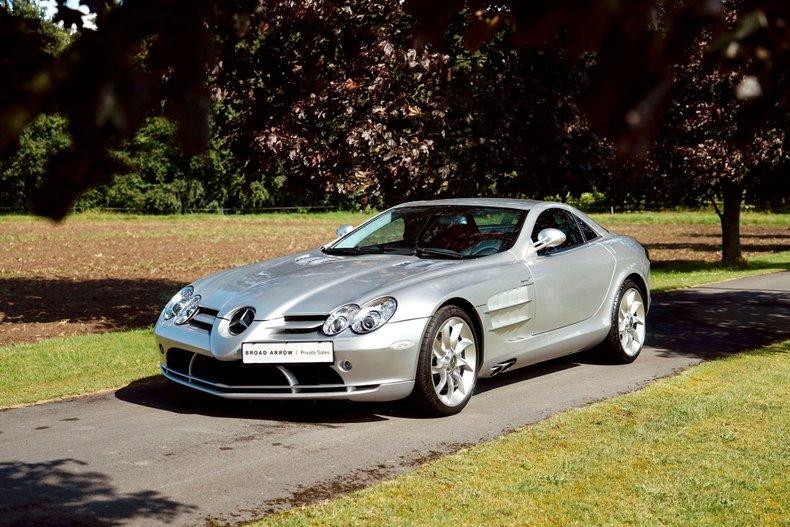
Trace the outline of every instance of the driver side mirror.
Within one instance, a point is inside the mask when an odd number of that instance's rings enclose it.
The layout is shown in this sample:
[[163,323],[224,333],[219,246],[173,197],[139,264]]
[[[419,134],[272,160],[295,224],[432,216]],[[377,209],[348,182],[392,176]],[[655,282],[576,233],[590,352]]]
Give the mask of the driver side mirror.
[[349,233],[354,230],[354,226],[349,224],[345,224],[340,226],[336,229],[336,234],[338,238],[342,238],[343,237]]
[[566,240],[566,234],[559,230],[554,228],[548,228],[541,230],[538,234],[538,240],[531,245],[537,251],[542,249],[556,247],[562,245]]

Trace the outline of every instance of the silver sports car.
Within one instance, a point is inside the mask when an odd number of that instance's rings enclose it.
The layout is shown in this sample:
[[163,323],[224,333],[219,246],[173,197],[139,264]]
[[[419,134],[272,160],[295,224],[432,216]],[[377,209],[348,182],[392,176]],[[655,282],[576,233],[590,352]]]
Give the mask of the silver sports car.
[[477,379],[594,347],[614,361],[633,362],[644,343],[649,302],[650,264],[645,250],[634,239],[609,232],[586,215],[563,203],[483,198],[410,202],[385,211],[357,227],[341,226],[336,240],[313,250],[224,271],[199,279],[176,294],[161,312],[155,331],[163,375],[172,381],[211,394],[233,399],[340,399],[384,401],[410,398],[430,414],[447,415],[459,412],[470,401]]

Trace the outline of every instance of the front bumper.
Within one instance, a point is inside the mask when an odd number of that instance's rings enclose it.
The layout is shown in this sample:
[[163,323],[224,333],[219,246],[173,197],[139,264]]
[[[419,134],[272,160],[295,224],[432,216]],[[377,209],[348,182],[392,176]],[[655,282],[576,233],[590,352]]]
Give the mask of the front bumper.
[[[230,399],[342,399],[362,401],[387,401],[405,398],[412,392],[421,341],[428,318],[389,323],[369,334],[357,335],[348,330],[332,338],[317,332],[284,333],[265,321],[255,322],[242,337],[223,336],[216,326],[204,331],[188,326],[177,326],[160,321],[155,330],[156,342],[160,352],[160,367],[164,376],[174,382],[207,393]],[[333,341],[335,361],[331,364],[293,365],[244,365],[241,360],[241,342],[290,342],[318,341]],[[346,361],[351,362],[351,368],[347,371],[338,365]]]

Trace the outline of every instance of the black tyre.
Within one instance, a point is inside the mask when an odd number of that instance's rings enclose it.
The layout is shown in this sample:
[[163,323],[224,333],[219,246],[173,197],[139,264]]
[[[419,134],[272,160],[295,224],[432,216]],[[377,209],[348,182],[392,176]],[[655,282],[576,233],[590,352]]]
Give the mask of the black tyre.
[[421,413],[434,416],[448,416],[460,412],[468,403],[476,384],[479,360],[478,345],[478,336],[470,317],[461,309],[455,306],[445,306],[437,311],[427,326],[419,354],[414,390],[411,396],[412,401]]

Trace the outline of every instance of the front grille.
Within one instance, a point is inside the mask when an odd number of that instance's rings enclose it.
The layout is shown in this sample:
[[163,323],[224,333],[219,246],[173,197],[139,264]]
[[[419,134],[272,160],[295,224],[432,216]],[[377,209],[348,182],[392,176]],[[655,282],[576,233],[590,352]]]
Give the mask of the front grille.
[[218,310],[217,310],[203,306],[199,306],[197,313],[188,321],[188,324],[193,327],[210,333],[213,327],[216,318],[218,314]]
[[328,315],[286,315],[284,318],[284,325],[276,329],[276,333],[283,334],[296,334],[315,333],[320,331]]
[[340,375],[327,364],[314,364],[284,365],[243,364],[241,360],[223,361],[204,355],[177,348],[170,348],[166,355],[166,367],[168,372],[192,383],[207,387],[219,392],[250,393],[294,393],[345,392],[347,389]]

